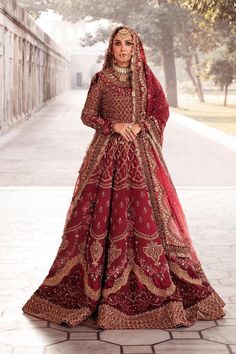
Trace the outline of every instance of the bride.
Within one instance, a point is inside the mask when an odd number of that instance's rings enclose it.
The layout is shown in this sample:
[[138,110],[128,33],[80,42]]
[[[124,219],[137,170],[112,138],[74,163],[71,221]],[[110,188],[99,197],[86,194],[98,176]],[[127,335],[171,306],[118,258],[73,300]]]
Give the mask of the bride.
[[148,66],[141,40],[135,31],[128,27],[119,26],[112,32],[102,71],[93,76],[81,118],[83,123],[95,129],[94,136],[88,147],[76,181],[71,202],[67,214],[61,242],[53,264],[43,282],[22,308],[24,312],[42,319],[72,327],[83,324],[102,329],[132,328],[172,328],[180,326],[192,326],[198,319],[215,320],[224,316],[224,302],[210,284],[204,273],[190,237],[184,214],[162,154],[163,132],[169,116],[169,107],[161,85]]

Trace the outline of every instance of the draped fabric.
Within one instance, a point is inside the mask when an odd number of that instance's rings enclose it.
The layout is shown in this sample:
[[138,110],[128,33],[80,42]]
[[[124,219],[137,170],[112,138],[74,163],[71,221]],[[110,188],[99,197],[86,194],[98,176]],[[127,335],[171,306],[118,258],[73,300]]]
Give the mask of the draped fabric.
[[[169,107],[162,87],[147,64],[142,44],[137,34],[130,28],[134,42],[131,81],[121,82],[112,67],[111,45],[114,32],[111,37],[103,68],[92,79],[81,117],[82,122],[95,130],[93,138],[88,147],[75,184],[71,202],[67,213],[61,242],[54,261],[45,279],[22,308],[25,313],[59,324],[66,324],[72,327],[82,324],[104,329],[125,328],[171,328],[181,326],[190,326],[199,319],[213,320],[224,316],[224,302],[212,287],[203,270],[194,248],[180,202],[162,154],[163,133],[169,116]],[[128,142],[119,134],[113,131],[112,124],[116,122],[135,122],[140,124],[141,130],[134,141]]]

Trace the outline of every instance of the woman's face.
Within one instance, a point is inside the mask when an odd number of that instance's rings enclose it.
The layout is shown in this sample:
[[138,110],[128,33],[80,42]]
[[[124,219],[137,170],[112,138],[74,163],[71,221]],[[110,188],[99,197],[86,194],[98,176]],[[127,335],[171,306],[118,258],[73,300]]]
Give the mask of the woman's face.
[[115,59],[117,65],[123,67],[127,67],[130,65],[132,54],[133,45],[133,41],[131,33],[129,31],[125,31],[128,33],[124,34],[118,33],[114,36],[112,45],[113,55]]

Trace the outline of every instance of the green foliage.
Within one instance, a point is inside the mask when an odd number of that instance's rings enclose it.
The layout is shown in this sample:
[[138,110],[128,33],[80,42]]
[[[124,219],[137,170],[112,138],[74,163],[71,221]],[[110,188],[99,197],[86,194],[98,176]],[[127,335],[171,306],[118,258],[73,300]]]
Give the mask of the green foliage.
[[101,18],[109,20],[111,25],[106,28],[99,28],[95,36],[88,33],[81,41],[81,45],[93,45],[100,41],[104,42],[108,39],[112,29],[117,25],[122,24],[127,24],[134,28],[139,33],[145,44],[146,48],[150,48],[149,52],[149,56],[157,66],[160,62],[161,58],[159,54],[163,47],[168,45],[168,38],[165,38],[165,31],[160,32],[163,26],[173,35],[175,47],[175,57],[181,57],[192,56],[197,47],[201,52],[207,52],[216,47],[220,40],[213,29],[205,28],[201,28],[201,23],[203,20],[203,15],[192,15],[187,8],[179,6],[178,2],[170,3],[166,0],[110,0],[108,7],[107,0],[91,0],[87,1],[83,0],[66,0],[62,1],[58,0],[39,0],[35,1],[29,0],[21,0],[21,2],[31,14],[39,14],[48,8],[53,9],[57,12],[62,15],[64,20],[75,22],[82,20],[91,21],[100,20]]
[[205,74],[205,78],[209,79],[210,78],[217,86],[218,84],[222,90],[225,86],[229,86],[233,81],[233,68],[232,64],[229,60],[222,58],[214,58],[210,60],[207,63]]
[[236,80],[236,45],[235,36],[232,35],[225,39],[222,44],[221,48],[216,51],[214,56],[207,60],[202,64],[203,69],[202,70],[202,75],[203,79],[210,79],[217,85],[222,89],[226,88]]
[[[231,69],[233,65],[233,75],[235,75],[235,55],[236,51],[234,33],[236,1],[232,0],[203,0],[199,1],[189,0],[110,0],[108,5],[107,0],[34,0],[20,0],[25,6],[27,11],[35,14],[40,13],[48,8],[62,15],[64,20],[75,22],[82,20],[91,21],[106,19],[110,25],[105,28],[100,26],[95,35],[88,32],[81,41],[81,45],[93,45],[98,42],[106,42],[115,26],[122,24],[131,26],[139,33],[149,58],[155,66],[162,64],[163,52],[171,57],[173,49],[171,41],[174,45],[175,57],[183,57],[193,75],[198,75],[201,68],[202,76],[206,75],[222,86],[227,81],[231,80]],[[218,47],[222,49],[219,59],[209,60],[203,69],[198,63],[198,53],[206,54],[215,51]],[[208,67],[208,72],[204,69]]]
[[206,26],[210,24],[215,25],[222,22],[226,25],[230,26],[235,33],[236,29],[235,23],[236,17],[236,0],[203,0],[199,1],[193,0],[167,0],[173,3],[177,3],[184,7],[188,9],[195,14],[199,14],[203,15],[205,21],[202,22],[202,26]]

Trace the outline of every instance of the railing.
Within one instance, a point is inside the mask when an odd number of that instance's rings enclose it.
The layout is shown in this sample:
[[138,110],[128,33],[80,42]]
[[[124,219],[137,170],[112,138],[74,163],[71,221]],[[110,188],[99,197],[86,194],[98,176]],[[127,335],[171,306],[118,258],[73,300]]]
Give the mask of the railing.
[[20,121],[27,118],[52,98],[69,88],[70,73],[70,63],[64,55],[62,49],[45,33],[38,27],[30,16],[19,6],[15,0],[0,0],[0,134],[14,126]]

